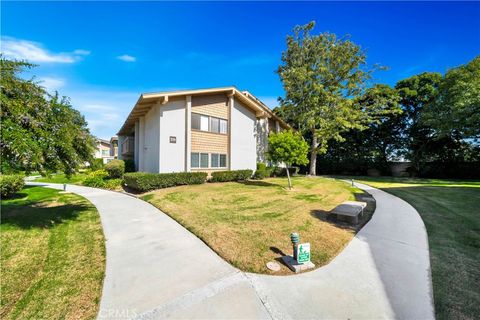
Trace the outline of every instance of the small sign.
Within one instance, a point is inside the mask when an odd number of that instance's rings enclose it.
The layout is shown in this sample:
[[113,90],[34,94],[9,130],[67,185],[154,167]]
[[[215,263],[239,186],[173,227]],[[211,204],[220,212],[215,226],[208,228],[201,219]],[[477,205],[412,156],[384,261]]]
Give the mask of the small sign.
[[302,243],[304,244],[299,244],[297,247],[297,262],[300,264],[304,264],[310,262],[310,243]]
[[176,137],[174,136],[170,136],[169,140],[170,138],[170,143],[176,143]]

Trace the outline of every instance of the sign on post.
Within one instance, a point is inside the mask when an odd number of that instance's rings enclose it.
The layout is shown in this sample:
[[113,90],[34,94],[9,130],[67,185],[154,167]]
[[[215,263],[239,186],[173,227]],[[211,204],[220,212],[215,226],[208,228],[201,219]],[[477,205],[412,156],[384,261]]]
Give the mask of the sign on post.
[[302,243],[304,244],[299,244],[297,247],[297,262],[300,264],[304,264],[310,262],[310,243]]

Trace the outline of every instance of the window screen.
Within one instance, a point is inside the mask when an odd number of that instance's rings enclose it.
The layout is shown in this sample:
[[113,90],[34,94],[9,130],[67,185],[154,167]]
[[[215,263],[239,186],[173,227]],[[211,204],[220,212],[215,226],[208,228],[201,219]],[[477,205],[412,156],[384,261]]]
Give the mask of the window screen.
[[200,161],[199,160],[199,153],[191,153],[191,167],[194,168],[199,168]]
[[223,167],[221,168],[227,167],[226,160],[226,156],[225,154],[221,154],[220,156],[220,160],[219,163],[220,161],[219,167]]
[[211,154],[211,165],[212,169],[214,167],[219,167],[219,154]]
[[220,127],[219,123],[220,119],[212,117],[210,119],[210,131],[212,132],[219,133]]
[[203,168],[208,168],[209,161],[209,157],[208,153],[201,153],[200,156],[200,167]]
[[220,119],[219,124],[220,124],[220,128],[219,132],[223,134],[227,134],[228,130],[228,126],[227,124],[228,122],[226,120]]

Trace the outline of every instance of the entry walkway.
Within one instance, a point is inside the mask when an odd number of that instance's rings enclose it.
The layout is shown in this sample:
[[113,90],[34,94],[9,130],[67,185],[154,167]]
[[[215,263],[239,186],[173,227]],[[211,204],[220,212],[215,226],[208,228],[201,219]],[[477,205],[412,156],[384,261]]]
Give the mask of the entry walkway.
[[[356,185],[374,195],[377,202],[376,212],[371,220],[330,264],[311,272],[289,276],[273,276],[252,274],[240,272],[223,260],[201,241],[176,222],[148,203],[126,194],[68,184],[67,190],[85,197],[96,206],[100,214],[106,240],[107,263],[102,297],[100,305],[99,318],[126,318],[149,319],[178,318],[259,319],[337,318],[373,318],[430,319],[434,318],[428,245],[427,237],[424,225],[416,210],[404,201],[387,193],[361,184]],[[62,189],[64,185],[28,182],[33,184]]]

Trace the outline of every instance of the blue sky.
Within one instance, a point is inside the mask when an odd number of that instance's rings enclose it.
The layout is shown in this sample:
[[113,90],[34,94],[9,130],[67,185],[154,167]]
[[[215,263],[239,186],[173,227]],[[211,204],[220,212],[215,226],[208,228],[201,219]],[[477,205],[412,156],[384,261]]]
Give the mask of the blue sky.
[[379,63],[391,69],[375,74],[375,82],[393,85],[400,79],[425,71],[442,71],[467,62],[480,53],[480,3],[414,2],[227,2],[189,3],[135,2],[2,2],[1,25],[2,35],[1,52],[10,57],[27,58],[40,66],[27,76],[35,75],[49,89],[71,97],[73,106],[84,114],[93,133],[99,137],[108,138],[117,132],[140,94],[146,92],[236,85],[239,89],[251,91],[271,107],[275,106],[277,97],[283,94],[281,83],[275,70],[279,66],[281,53],[285,48],[285,37],[295,25],[316,21],[315,32],[331,31],[340,36],[351,35],[351,39],[367,50],[369,64]]

